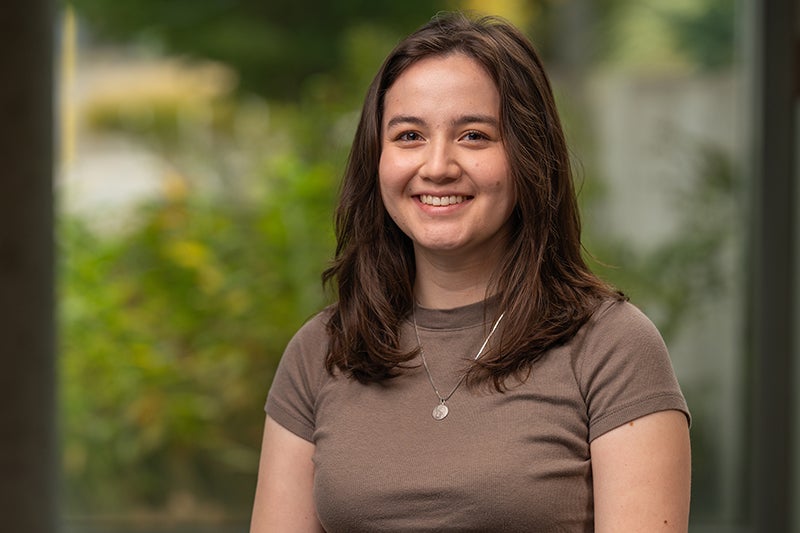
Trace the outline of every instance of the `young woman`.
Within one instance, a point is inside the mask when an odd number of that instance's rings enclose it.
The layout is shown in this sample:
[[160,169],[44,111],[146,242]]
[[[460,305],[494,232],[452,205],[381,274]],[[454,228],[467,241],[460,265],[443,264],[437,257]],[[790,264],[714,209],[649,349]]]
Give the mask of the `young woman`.
[[400,43],[387,58],[368,91],[343,182],[336,221],[338,244],[334,263],[322,277],[338,289],[338,301],[304,325],[287,347],[271,389],[251,531],[599,531],[686,531],[688,522],[690,469],[687,409],[661,338],[647,317],[589,271],[581,256],[580,226],[567,150],[547,77],[532,45],[518,30],[498,19],[441,15]]

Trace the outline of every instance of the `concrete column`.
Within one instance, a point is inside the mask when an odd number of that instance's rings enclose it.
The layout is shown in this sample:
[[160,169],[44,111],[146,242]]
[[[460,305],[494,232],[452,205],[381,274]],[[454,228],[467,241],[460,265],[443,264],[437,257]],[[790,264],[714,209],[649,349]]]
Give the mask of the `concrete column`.
[[794,368],[797,349],[794,336],[797,242],[796,220],[797,200],[795,147],[797,132],[797,0],[753,0],[752,27],[751,87],[754,95],[752,120],[753,162],[752,215],[750,317],[752,331],[751,358],[752,400],[752,477],[751,490],[753,506],[752,527],[757,532],[792,532],[793,508],[793,464],[798,448],[793,442],[795,380]]
[[52,179],[53,9],[52,0],[6,0],[0,10],[0,183],[0,530],[12,532],[41,533],[56,531],[58,527],[57,494],[57,450],[55,405],[54,318]]

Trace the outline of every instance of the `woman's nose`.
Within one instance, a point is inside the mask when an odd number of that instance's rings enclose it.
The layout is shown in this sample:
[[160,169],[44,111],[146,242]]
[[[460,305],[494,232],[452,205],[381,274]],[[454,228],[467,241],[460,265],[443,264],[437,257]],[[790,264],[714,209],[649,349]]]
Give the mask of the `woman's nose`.
[[424,155],[424,161],[420,168],[420,176],[424,179],[435,181],[450,180],[456,179],[459,177],[461,170],[453,152],[453,148],[449,143],[441,141],[435,141],[430,143]]

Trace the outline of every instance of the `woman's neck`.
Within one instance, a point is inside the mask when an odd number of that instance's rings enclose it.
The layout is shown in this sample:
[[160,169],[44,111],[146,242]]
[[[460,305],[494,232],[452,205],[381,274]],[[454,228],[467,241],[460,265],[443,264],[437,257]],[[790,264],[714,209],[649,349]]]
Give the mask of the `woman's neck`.
[[414,293],[417,303],[424,307],[435,309],[448,309],[468,305],[482,300],[491,295],[491,290],[487,291],[497,262],[483,257],[472,261],[455,261],[448,258],[437,257],[422,253],[416,253],[416,277],[414,287]]

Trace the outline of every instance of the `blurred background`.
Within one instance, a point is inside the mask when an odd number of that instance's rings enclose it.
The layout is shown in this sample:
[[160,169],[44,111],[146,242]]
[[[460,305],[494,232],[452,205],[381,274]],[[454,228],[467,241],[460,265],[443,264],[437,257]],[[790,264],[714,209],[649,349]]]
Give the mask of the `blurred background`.
[[752,5],[748,0],[407,0],[317,0],[73,0],[57,4],[55,29],[57,313],[57,355],[61,529],[66,532],[246,532],[255,484],[265,399],[273,372],[290,335],[329,300],[318,280],[333,252],[332,207],[365,90],[381,61],[397,41],[440,10],[472,10],[505,16],[526,32],[546,59],[573,154],[583,216],[585,248],[595,269],[627,293],[661,328],[692,413],[693,477],[692,532],[753,531],[752,402],[748,257],[752,189]]

